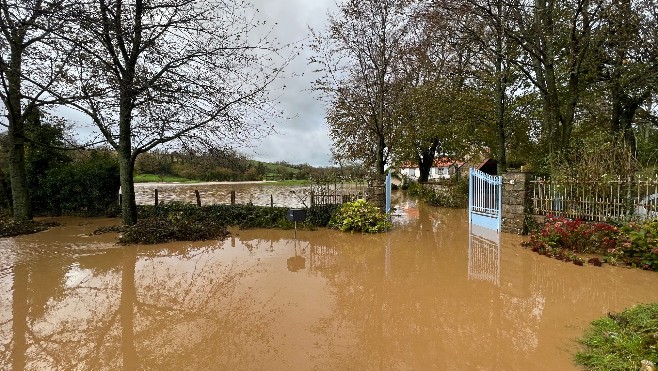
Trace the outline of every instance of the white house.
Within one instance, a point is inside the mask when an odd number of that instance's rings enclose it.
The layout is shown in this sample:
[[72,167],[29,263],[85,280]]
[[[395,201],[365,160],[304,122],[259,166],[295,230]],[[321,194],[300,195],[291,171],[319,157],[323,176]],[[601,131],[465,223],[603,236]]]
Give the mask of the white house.
[[[453,160],[446,157],[436,158],[430,171],[428,179],[430,181],[444,179],[449,179],[464,163],[459,161]],[[420,170],[417,164],[413,164],[410,162],[406,162],[399,166],[399,173],[411,180],[417,181],[420,176]]]

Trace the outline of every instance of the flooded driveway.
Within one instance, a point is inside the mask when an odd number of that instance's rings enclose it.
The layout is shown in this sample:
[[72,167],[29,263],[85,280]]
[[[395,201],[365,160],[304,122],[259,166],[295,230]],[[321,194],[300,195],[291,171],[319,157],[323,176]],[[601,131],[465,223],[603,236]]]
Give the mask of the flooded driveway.
[[117,219],[60,219],[65,225],[38,234],[0,240],[0,369],[29,370],[105,370],[128,369],[179,370],[467,370],[573,370],[572,357],[576,347],[575,340],[592,319],[643,302],[658,301],[658,273],[612,267],[581,267],[543,257],[521,248],[519,236],[504,235],[498,238],[469,231],[466,211],[430,208],[402,199],[393,232],[372,236],[326,230],[298,231],[296,241],[291,230],[237,230],[224,241],[121,247],[114,245],[115,235],[89,235],[99,225],[117,224]]

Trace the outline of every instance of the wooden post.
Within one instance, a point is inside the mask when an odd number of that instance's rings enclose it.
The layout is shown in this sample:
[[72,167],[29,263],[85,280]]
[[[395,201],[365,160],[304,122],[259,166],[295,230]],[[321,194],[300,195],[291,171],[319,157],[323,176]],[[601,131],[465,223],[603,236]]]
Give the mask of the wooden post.
[[310,193],[310,206],[311,208],[314,207],[314,191],[311,190]]
[[197,206],[200,207],[201,207],[201,201],[200,194],[198,190],[196,190],[194,191],[196,198]]
[[230,203],[231,205],[235,205],[236,197],[235,191],[234,190],[230,192]]
[[273,195],[271,194],[270,196],[271,206],[273,209]]
[[158,189],[156,189],[158,188],[154,189],[154,204],[157,208],[159,202],[158,201]]

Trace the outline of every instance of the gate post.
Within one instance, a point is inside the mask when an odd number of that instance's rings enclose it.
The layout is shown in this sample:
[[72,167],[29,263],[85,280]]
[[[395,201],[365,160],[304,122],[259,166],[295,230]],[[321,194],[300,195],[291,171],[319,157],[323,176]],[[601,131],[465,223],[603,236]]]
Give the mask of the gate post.
[[381,210],[384,211],[386,204],[385,179],[385,175],[377,174],[371,177],[368,181],[366,192],[366,201],[372,204],[377,207]]
[[503,175],[502,204],[502,231],[507,233],[522,234],[527,234],[528,230],[527,219],[531,212],[530,191],[531,193],[530,182],[530,178],[531,174],[523,172],[508,172]]

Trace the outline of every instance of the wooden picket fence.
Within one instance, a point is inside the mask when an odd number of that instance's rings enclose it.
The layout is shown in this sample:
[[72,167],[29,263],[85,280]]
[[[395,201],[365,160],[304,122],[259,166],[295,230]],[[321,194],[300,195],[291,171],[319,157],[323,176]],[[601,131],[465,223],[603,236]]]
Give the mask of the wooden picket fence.
[[541,215],[553,215],[593,221],[630,220],[640,220],[658,217],[658,177],[650,178],[643,178],[638,176],[625,179],[618,178],[613,180],[597,181],[580,181],[576,179],[563,179],[537,178],[531,181],[532,187],[532,203],[534,214]]

